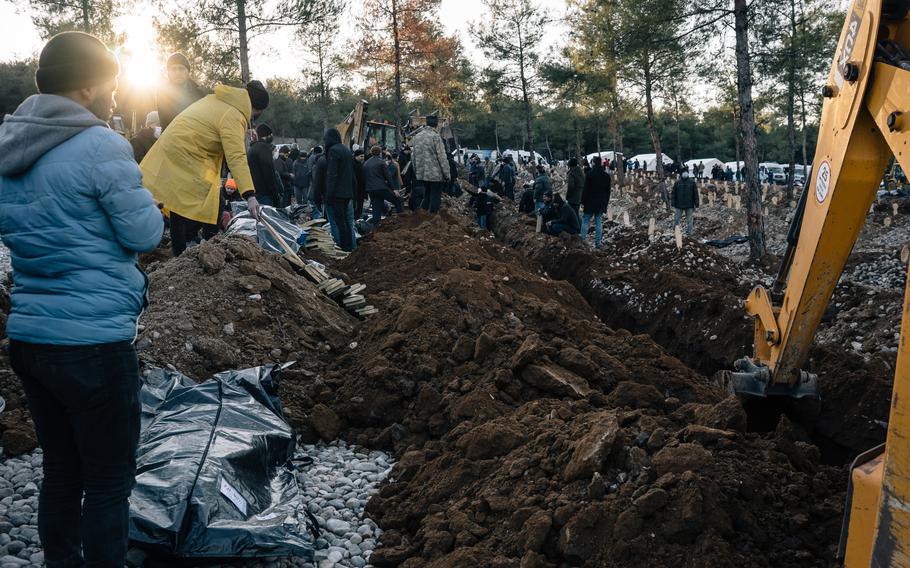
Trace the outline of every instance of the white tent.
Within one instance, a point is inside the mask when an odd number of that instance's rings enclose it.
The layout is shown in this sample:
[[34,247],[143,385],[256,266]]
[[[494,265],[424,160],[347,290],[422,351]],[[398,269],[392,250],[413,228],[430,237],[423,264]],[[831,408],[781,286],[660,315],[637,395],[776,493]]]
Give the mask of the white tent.
[[586,155],[585,157],[589,162],[595,157],[599,155],[603,161],[610,161],[617,157],[621,157],[622,155],[621,153],[610,151],[606,151],[598,153],[596,152]]
[[724,165],[720,160],[713,158],[705,158],[701,159],[695,159],[686,161],[684,164],[690,172],[693,171],[693,167],[697,166],[701,163],[704,167],[703,171],[705,176],[710,176],[712,169],[715,165],[720,165],[723,169]]
[[[629,160],[633,162],[639,161],[639,163],[644,165],[644,169],[648,171],[656,171],[656,154],[653,153],[649,154],[641,154],[634,156]],[[662,160],[664,165],[668,165],[673,163],[673,159],[665,154],[662,154],[663,159]]]

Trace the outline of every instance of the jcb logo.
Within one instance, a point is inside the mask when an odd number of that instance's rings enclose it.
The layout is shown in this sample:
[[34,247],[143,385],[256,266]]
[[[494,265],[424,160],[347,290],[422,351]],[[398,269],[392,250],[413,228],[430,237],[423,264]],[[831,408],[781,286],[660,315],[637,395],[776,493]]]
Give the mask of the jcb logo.
[[844,83],[843,70],[844,66],[849,62],[854,48],[862,21],[865,0],[856,0],[853,6],[850,20],[847,25],[847,30],[839,54],[835,71],[835,82],[839,88],[842,88]]

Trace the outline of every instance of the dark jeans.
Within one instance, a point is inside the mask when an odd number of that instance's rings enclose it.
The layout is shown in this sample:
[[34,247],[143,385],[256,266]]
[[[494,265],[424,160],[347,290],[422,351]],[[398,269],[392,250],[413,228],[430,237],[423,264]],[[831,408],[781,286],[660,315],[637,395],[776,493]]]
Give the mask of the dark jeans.
[[487,229],[488,227],[488,215],[484,214],[478,214],[477,217],[478,224],[480,228]]
[[349,252],[354,250],[353,233],[354,229],[353,206],[350,199],[329,199],[326,205],[326,213],[330,223],[336,227],[339,247]]
[[448,182],[443,181],[441,182],[423,181],[425,189],[420,208],[426,210],[430,213],[438,213],[440,208],[442,192]]
[[511,200],[514,200],[514,191],[515,183],[516,182],[512,181],[505,184],[504,195]]
[[206,240],[214,237],[218,232],[218,224],[208,224],[185,218],[174,212],[170,212],[170,231],[172,252],[175,257],[180,255],[186,248],[189,242],[198,242],[199,238],[199,231],[202,230],[202,239]]
[[413,211],[417,211],[421,206],[426,190],[423,182],[415,182],[412,187],[409,200],[409,208]]
[[258,204],[262,205],[275,207],[275,198],[270,195],[258,194],[257,192],[256,196]]
[[44,477],[39,499],[38,527],[47,566],[51,568],[77,566],[123,568],[128,539],[129,498],[134,482],[140,424],[139,381],[138,361],[134,347],[128,342],[82,346],[57,346],[32,344],[13,340],[9,342],[11,366],[22,382],[40,445],[44,452],[43,465]]
[[381,215],[385,207],[385,201],[391,202],[395,207],[398,213],[403,213],[403,207],[401,199],[394,194],[390,189],[369,192],[372,216],[371,222],[375,228],[381,222]]

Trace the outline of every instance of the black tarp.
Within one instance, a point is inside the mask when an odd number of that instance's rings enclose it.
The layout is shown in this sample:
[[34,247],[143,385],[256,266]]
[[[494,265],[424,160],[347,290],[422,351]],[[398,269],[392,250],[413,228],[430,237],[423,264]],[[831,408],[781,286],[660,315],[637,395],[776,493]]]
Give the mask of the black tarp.
[[284,419],[276,389],[281,365],[218,373],[211,380],[198,384],[177,372],[154,368],[145,374],[141,391],[142,429],[137,459],[136,485],[131,496],[130,537],[135,543],[180,557],[296,556],[312,559],[313,541],[307,530],[305,509],[291,464],[295,446],[293,431]]

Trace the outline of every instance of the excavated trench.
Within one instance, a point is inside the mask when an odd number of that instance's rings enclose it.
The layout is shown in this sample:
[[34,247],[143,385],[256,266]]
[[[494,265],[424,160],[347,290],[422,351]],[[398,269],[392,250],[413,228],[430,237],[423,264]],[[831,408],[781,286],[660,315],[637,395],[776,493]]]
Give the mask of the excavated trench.
[[[752,353],[752,320],[742,311],[743,300],[750,290],[735,277],[741,270],[735,263],[702,245],[687,241],[681,252],[670,239],[652,239],[638,228],[611,226],[605,250],[598,253],[576,239],[536,234],[533,220],[510,204],[503,204],[496,210],[493,231],[499,240],[513,248],[551,277],[571,283],[595,310],[598,317],[610,326],[648,335],[671,354],[707,377],[732,366],[734,360]],[[867,360],[856,354],[824,346],[814,346],[806,367],[819,375],[820,405],[783,401],[749,400],[743,405],[748,414],[750,431],[772,432],[783,414],[802,425],[821,452],[824,463],[839,465],[848,463],[859,453],[884,441],[883,423],[887,422],[894,364],[885,356],[875,356]]]

